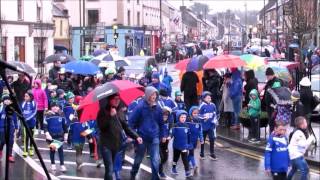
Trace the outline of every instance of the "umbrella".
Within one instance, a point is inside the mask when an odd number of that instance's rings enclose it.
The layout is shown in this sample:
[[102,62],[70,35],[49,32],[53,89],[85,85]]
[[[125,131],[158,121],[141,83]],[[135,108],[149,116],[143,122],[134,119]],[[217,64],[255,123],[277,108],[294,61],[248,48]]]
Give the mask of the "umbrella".
[[189,64],[190,58],[182,60],[181,60],[175,65],[175,69],[177,69],[181,71],[186,69],[187,67],[188,62]]
[[199,59],[198,64],[198,70],[202,70],[204,65],[208,60],[209,62],[209,57],[201,55],[199,56],[198,57],[198,61]]
[[49,56],[45,58],[44,63],[51,63],[56,61],[60,61],[64,63],[75,60],[76,59],[71,56],[67,54],[61,53],[57,53],[59,54],[54,54]]
[[65,46],[61,45],[54,45],[54,50],[59,51],[68,51],[68,50]]
[[81,101],[78,109],[80,112],[80,122],[84,122],[90,120],[95,120],[99,111],[99,101],[106,98],[110,96],[119,93],[121,101],[127,105],[128,105],[134,100],[144,95],[143,88],[143,87],[139,85],[126,80],[114,80],[116,81],[109,82],[97,87],[91,92]]
[[103,54],[108,54],[108,51],[103,49],[97,49],[99,50],[95,50],[92,54],[92,56],[96,56],[95,57],[100,55]]
[[[23,62],[17,61],[9,61],[8,63],[16,67],[22,71],[23,71],[29,74],[36,74],[36,71],[29,65]],[[9,70],[7,70],[7,73],[8,75],[17,74],[17,72]]]
[[97,64],[97,62],[100,67],[114,66],[113,67],[129,66],[131,64],[127,59],[127,58],[119,56],[120,55],[114,54],[102,54],[91,60],[94,61],[94,64]]
[[89,61],[95,57],[90,55],[85,55],[81,57],[80,56],[80,60]]
[[94,64],[90,62],[78,60],[77,61],[73,61],[69,62],[68,63],[64,65],[66,72],[70,72],[74,74],[89,75],[94,75],[101,71],[99,69],[95,64]]
[[222,55],[214,57],[204,64],[203,69],[209,69],[226,68],[230,68],[242,66],[246,65],[246,63],[242,60],[241,60],[239,56],[229,55]]
[[250,69],[257,69],[259,67],[263,66],[267,64],[267,60],[266,62],[265,58],[260,57],[255,55],[250,54],[246,54],[241,56],[240,55],[240,59],[244,60],[246,63],[246,67]]
[[199,68],[199,59],[198,61],[197,57],[195,57],[191,58],[191,59],[188,63],[186,69],[187,72],[193,71],[197,71]]

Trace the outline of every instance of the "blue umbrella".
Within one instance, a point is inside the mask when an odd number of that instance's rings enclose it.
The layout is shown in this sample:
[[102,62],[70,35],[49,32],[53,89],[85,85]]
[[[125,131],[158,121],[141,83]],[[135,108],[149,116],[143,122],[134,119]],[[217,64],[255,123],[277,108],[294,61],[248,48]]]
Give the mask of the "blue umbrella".
[[96,50],[91,54],[96,57],[97,56],[101,55],[102,54],[108,54],[108,51],[103,49],[100,49]]
[[199,61],[197,57],[193,57],[189,62],[187,65],[186,70],[187,72],[194,71],[198,71],[199,67],[199,62],[197,61]]
[[76,61],[72,61],[68,63],[65,64],[64,67],[66,71],[66,72],[70,72],[74,74],[87,75],[94,75],[100,72],[98,66],[90,62],[78,60]]

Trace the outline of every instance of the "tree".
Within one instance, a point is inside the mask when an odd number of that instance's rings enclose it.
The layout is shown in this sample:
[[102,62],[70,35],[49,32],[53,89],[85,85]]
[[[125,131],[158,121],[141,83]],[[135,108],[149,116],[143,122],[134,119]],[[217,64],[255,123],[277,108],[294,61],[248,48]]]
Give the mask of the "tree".
[[195,2],[191,7],[190,5],[190,9],[197,15],[204,14],[202,15],[207,15],[209,11],[209,6],[206,4],[201,3],[197,2]]

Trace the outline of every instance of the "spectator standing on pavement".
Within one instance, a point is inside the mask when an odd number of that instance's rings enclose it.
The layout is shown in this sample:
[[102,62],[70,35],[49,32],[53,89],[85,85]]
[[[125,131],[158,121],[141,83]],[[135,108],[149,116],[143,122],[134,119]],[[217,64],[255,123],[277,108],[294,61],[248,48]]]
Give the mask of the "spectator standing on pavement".
[[26,132],[28,130],[26,129],[27,127],[30,131],[32,136],[33,136],[35,130],[34,129],[36,125],[36,121],[37,107],[36,103],[35,103],[33,94],[31,90],[30,90],[25,94],[24,101],[21,105],[21,108],[23,115],[25,118],[27,125],[28,126],[23,128],[24,145],[23,154],[23,156],[27,158],[28,152],[30,156],[33,156],[34,154],[33,147],[32,147],[30,139]]
[[143,138],[143,144],[138,144],[136,147],[136,153],[134,163],[132,167],[131,174],[131,179],[135,179],[136,174],[138,173],[139,167],[144,157],[146,151],[149,153],[151,162],[152,176],[152,180],[155,180],[159,178],[158,176],[160,160],[159,157],[159,146],[160,140],[164,142],[166,139],[163,134],[163,126],[164,124],[163,119],[163,115],[161,107],[157,104],[158,92],[156,88],[150,86],[145,89],[145,96],[144,100],[139,101],[139,103],[129,117],[129,123],[132,128],[137,130],[138,134]]
[[288,146],[291,163],[292,168],[288,175],[288,180],[292,179],[297,170],[299,170],[301,174],[301,180],[306,180],[308,179],[309,169],[308,165],[304,157],[304,155],[311,144],[315,142],[315,138],[314,136],[309,134],[307,121],[305,117],[300,116],[295,119],[295,123],[296,129],[295,129],[290,133],[289,138],[289,146]]
[[265,151],[264,161],[265,163],[265,171],[266,171],[268,175],[272,175],[273,179],[276,180],[286,180],[287,178],[287,174],[288,168],[290,164],[290,161],[288,149],[288,140],[286,136],[286,125],[280,122],[275,123],[275,129],[269,137]]
[[309,124],[310,122],[310,117],[313,110],[312,106],[313,98],[313,94],[311,88],[311,83],[308,77],[303,77],[299,84],[300,86],[300,98],[302,103],[304,107],[304,112],[306,116],[305,116]]
[[[216,107],[214,103],[212,103],[211,94],[210,92],[206,91],[205,90],[202,94],[201,99],[202,97],[202,102],[199,107],[199,112],[201,120],[201,124],[203,129],[203,138],[205,142],[207,136],[209,137],[210,147],[210,159],[213,160],[217,160],[214,150],[214,145],[216,136],[216,132],[217,116],[216,118],[217,112]],[[200,157],[201,159],[205,159],[204,148],[204,144],[201,144],[201,148]]]
[[[46,139],[46,140],[50,145],[50,151],[51,169],[52,171],[56,171],[55,158],[55,152],[58,151],[60,162],[60,169],[63,173],[67,170],[64,164],[63,142],[67,142],[68,130],[66,125],[66,121],[58,103],[54,102],[50,105],[50,112],[49,110],[44,121],[44,128]],[[58,143],[54,145],[52,143]]]
[[180,90],[184,93],[184,101],[186,105],[186,109],[187,111],[191,108],[190,107],[198,105],[197,85],[198,82],[199,84],[199,79],[196,73],[192,71],[190,71],[183,74],[180,86]]
[[117,80],[124,80],[125,78],[125,68],[123,66],[119,67],[120,68],[116,71],[118,72],[116,73],[114,78]]
[[255,89],[258,90],[258,82],[257,78],[256,78],[253,70],[249,70],[245,72],[245,77],[246,85],[244,86],[245,94],[245,100],[244,104],[247,105],[249,103],[250,99],[250,95],[249,95],[251,91],[251,90]]
[[53,82],[54,85],[57,85],[57,88],[60,89],[64,90],[65,92],[72,91],[73,91],[73,86],[72,81],[68,78],[66,76],[64,67],[63,69],[62,67],[58,73],[58,78],[56,78]]
[[222,100],[219,107],[220,112],[222,112],[224,116],[225,120],[225,124],[228,128],[229,127],[231,126],[231,122],[233,117],[233,107],[232,100],[229,94],[229,88],[231,84],[231,73],[226,73],[224,76],[224,80],[222,88],[222,92],[223,92],[222,96]]
[[[272,68],[268,67],[266,70],[266,72],[267,80],[268,80],[264,89],[264,95],[262,101],[262,108],[264,104],[265,106],[265,108],[268,115],[269,127],[269,132],[272,132],[274,128],[274,121],[273,114],[275,110],[271,105],[271,104],[275,103],[271,100],[273,99],[269,96],[272,96],[268,93],[268,89],[272,88],[272,87],[275,82],[279,82],[281,87],[282,85],[283,87],[283,81],[279,79],[276,77],[274,72]],[[263,107],[262,109],[264,109]]]
[[256,89],[252,89],[249,95],[250,96],[250,100],[247,106],[248,106],[248,114],[250,118],[250,125],[249,138],[249,142],[256,143],[256,142],[260,142],[260,119],[259,119],[261,111],[261,103],[259,97],[258,91]]
[[187,178],[192,176],[192,173],[190,172],[188,158],[188,154],[190,135],[190,130],[186,122],[187,116],[187,112],[183,110],[179,110],[176,115],[178,120],[178,121],[174,126],[171,131],[171,135],[173,139],[173,159],[172,174],[173,174],[177,175],[178,173],[176,166],[179,159],[181,155],[181,157],[185,170],[185,177]]
[[113,166],[117,152],[120,150],[121,145],[125,140],[126,134],[133,139],[137,140],[140,145],[142,140],[132,129],[128,127],[128,125],[123,117],[125,117],[120,113],[124,113],[120,109],[119,105],[120,103],[120,98],[118,93],[114,95],[110,96],[106,99],[106,102],[101,103],[97,118],[97,124],[99,129],[100,135],[99,141],[100,150],[104,163],[105,168],[105,172],[104,179],[107,180],[112,180]]
[[19,73],[18,75],[18,79],[12,83],[12,86],[16,95],[18,102],[20,105],[23,102],[25,93],[29,90],[31,89],[31,87],[30,83],[26,78],[24,74]]
[[53,63],[53,67],[49,70],[49,79],[53,81],[54,80],[58,78],[58,75],[61,68],[61,61],[56,61]]
[[222,95],[220,90],[222,83],[222,79],[218,72],[214,69],[210,70],[205,70],[204,73],[204,77],[202,78],[202,82],[204,87],[203,88],[204,91],[208,91],[211,92],[212,96],[213,102],[216,106],[217,107],[219,106],[221,99],[221,95]]
[[36,79],[34,82],[34,88],[32,89],[33,97],[34,95],[34,100],[37,106],[37,110],[36,119],[37,120],[36,125],[36,131],[39,130],[39,134],[40,133],[44,134],[43,129],[44,131],[43,126],[44,112],[48,110],[48,100],[46,92],[41,88],[41,84],[42,84],[40,79]]
[[293,101],[292,112],[292,116],[290,124],[290,126],[294,127],[295,126],[294,121],[297,117],[301,116],[305,117],[304,108],[304,106],[300,100],[300,94],[299,92],[294,90],[292,93],[291,97],[292,103]]
[[233,125],[231,128],[235,130],[239,130],[240,128],[239,117],[242,105],[242,88],[243,86],[241,76],[241,72],[236,68],[231,70],[232,72],[232,79],[231,83],[229,87],[229,94],[232,101],[234,113],[233,120]]

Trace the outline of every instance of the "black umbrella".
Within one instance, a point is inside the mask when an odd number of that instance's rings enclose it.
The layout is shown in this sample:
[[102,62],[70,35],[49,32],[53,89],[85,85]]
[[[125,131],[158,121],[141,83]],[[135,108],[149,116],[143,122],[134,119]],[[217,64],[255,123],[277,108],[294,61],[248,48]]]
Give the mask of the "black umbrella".
[[57,53],[59,54],[54,54],[49,56],[45,58],[44,63],[52,63],[56,61],[62,61],[60,62],[65,63],[76,59],[71,56],[67,54],[61,53]]
[[[16,67],[22,71],[23,71],[29,74],[36,74],[36,71],[29,65],[23,62],[17,61],[9,61],[8,63]],[[7,74],[10,75],[17,74],[17,72],[9,70],[7,70]]]

